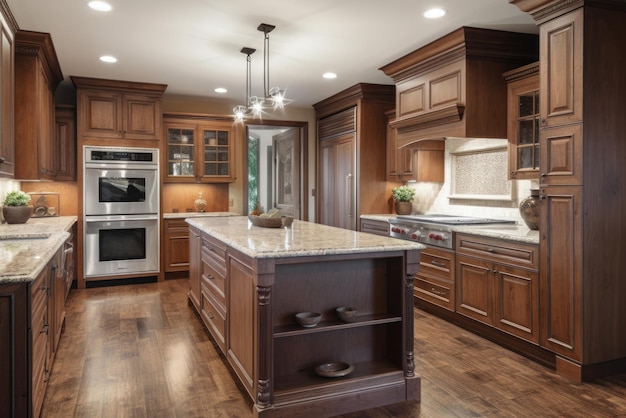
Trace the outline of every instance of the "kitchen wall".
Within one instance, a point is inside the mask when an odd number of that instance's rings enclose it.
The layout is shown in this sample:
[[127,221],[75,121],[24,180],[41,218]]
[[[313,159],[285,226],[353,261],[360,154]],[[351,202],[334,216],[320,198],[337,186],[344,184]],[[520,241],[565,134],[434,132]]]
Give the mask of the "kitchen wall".
[[445,171],[444,183],[413,182],[407,184],[416,190],[413,207],[415,213],[437,213],[496,218],[513,219],[523,224],[519,211],[519,202],[530,194],[530,187],[538,188],[538,181],[524,180],[507,180],[508,169],[507,152],[508,141],[504,139],[477,139],[451,138],[445,140]]

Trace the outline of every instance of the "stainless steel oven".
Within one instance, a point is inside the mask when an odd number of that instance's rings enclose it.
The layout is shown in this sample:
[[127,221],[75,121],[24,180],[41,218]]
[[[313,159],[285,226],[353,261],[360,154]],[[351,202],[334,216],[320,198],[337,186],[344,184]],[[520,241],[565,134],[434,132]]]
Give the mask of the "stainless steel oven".
[[86,279],[105,278],[111,276],[143,274],[147,275],[159,273],[159,166],[158,149],[148,148],[133,148],[84,146],[84,187],[83,191],[84,235],[84,275]]
[[93,216],[85,217],[85,278],[115,275],[159,273],[159,238],[158,215],[154,215],[127,215]]
[[84,213],[89,216],[94,215],[154,214],[159,212],[158,149],[109,147],[95,147],[85,146],[84,151]]

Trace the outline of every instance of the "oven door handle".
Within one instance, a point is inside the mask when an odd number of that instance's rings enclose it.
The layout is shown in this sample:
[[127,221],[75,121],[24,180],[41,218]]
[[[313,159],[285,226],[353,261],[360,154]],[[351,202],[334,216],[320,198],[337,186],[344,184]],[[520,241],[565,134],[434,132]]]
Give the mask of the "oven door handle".
[[147,221],[158,220],[159,216],[156,214],[140,214],[136,215],[102,215],[84,216],[85,223],[98,222],[121,221]]

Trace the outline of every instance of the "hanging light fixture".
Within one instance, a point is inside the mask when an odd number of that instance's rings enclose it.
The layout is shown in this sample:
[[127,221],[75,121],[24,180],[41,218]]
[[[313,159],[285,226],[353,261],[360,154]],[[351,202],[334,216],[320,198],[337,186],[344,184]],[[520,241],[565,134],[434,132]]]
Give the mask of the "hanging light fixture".
[[245,47],[240,51],[247,55],[246,80],[246,106],[240,105],[233,108],[236,122],[241,122],[246,116],[251,114],[255,117],[260,117],[263,111],[269,108],[278,109],[282,109],[286,103],[285,90],[278,87],[270,87],[269,74],[269,33],[275,29],[274,25],[262,23],[256,29],[264,33],[264,55],[263,59],[264,63],[263,74],[263,97],[251,96],[251,55],[257,50]]

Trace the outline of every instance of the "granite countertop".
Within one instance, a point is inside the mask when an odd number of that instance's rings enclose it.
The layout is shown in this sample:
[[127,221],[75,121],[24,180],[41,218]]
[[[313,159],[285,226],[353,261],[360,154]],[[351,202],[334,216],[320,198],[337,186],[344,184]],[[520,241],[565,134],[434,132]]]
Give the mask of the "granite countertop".
[[241,216],[241,214],[233,212],[180,212],[176,213],[163,213],[163,219],[180,219],[200,217],[214,217],[237,216]]
[[235,249],[251,257],[258,258],[271,258],[360,253],[412,250],[427,248],[421,244],[403,240],[302,221],[295,220],[290,228],[265,228],[252,225],[246,216],[238,216],[217,219],[209,217],[188,218],[187,223],[205,232]]
[[[454,232],[471,234],[508,240],[533,244],[539,244],[539,231],[535,230],[531,230],[524,224],[519,223],[517,224],[500,224],[478,225],[459,225],[450,227]],[[387,222],[391,218],[395,218],[396,214],[369,214],[367,215],[361,215],[361,218]]]
[[70,235],[68,231],[76,221],[76,216],[62,216],[64,217],[32,218],[25,224],[0,224],[0,284],[27,282],[34,281]]

